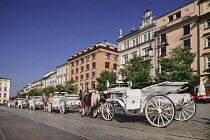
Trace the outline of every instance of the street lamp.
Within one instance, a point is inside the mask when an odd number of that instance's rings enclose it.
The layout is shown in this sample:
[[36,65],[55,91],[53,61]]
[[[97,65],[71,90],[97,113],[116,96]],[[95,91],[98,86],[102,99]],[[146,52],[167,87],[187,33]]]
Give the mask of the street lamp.
[[156,71],[158,83],[159,83],[159,79],[160,67],[159,60],[160,62],[160,48],[163,49],[161,48],[165,47],[169,45],[167,39],[167,35],[166,38],[164,42],[160,42],[160,38],[158,36],[157,41],[158,56],[157,67]]

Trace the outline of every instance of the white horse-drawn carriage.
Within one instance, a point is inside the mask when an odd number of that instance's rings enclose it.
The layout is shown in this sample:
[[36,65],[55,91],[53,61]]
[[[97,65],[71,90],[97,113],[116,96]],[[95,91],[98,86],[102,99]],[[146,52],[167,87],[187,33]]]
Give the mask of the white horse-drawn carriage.
[[42,96],[34,96],[28,101],[29,109],[37,110],[35,109],[39,108],[43,108],[44,106],[44,104],[42,100]]
[[80,98],[78,94],[68,94],[65,92],[55,92],[55,94],[51,97],[50,98],[50,103],[46,106],[48,107],[46,107],[49,113],[54,110],[54,111],[58,111],[62,114],[64,114],[66,111],[67,110],[71,108],[78,108],[82,105],[81,104]]
[[28,106],[27,98],[18,98],[17,103],[17,108],[29,107]]
[[17,103],[17,102],[16,98],[15,100],[9,100],[7,103],[7,107],[11,107],[15,108]]
[[179,121],[183,121],[188,120],[194,116],[196,110],[196,106],[189,93],[184,93],[180,94],[178,93],[186,89],[182,89],[183,85],[188,83],[186,82],[165,82],[149,86],[142,89],[132,89],[129,87],[121,87],[111,88],[107,91],[112,94],[110,94],[110,98],[106,99],[106,101],[100,108],[102,116],[105,120],[110,120],[114,117],[116,105],[120,105],[123,109],[126,116],[137,115],[141,113],[145,113],[147,119],[153,126],[160,127],[164,127],[170,124],[174,119]]

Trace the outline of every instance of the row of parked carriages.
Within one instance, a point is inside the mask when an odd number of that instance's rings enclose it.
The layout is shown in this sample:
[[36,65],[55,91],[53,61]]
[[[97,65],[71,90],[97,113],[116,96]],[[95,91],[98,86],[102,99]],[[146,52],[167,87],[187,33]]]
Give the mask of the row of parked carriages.
[[[173,120],[182,121],[186,121],[192,118],[196,111],[196,105],[190,94],[191,93],[183,93],[185,90],[184,86],[188,82],[167,82],[160,83],[146,87],[142,89],[131,89],[132,83],[128,86],[121,86],[119,82],[119,87],[111,88],[111,84],[107,83],[107,91],[103,93],[107,95],[106,101],[98,103],[97,110],[98,114],[101,114],[104,120],[112,120],[115,114],[116,108],[121,108],[126,116],[130,116],[137,115],[144,113],[147,119],[150,124],[156,127],[164,127],[170,124]],[[42,108],[49,113],[53,111],[59,111],[62,115],[71,108],[75,108],[79,110],[80,113],[84,108],[83,99],[81,102],[79,94],[72,94],[68,95],[67,93],[58,92],[48,97],[35,96],[29,100],[25,98],[20,98],[16,100],[8,102],[8,107],[15,107],[20,108],[27,107],[30,109],[36,110],[38,108]]]

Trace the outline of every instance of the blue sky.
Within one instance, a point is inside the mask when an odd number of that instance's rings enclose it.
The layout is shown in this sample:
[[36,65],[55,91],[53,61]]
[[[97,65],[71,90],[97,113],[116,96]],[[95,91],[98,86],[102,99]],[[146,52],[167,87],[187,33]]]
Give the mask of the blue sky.
[[11,87],[11,96],[15,96],[17,94],[17,90],[26,85],[42,78],[44,74],[50,71],[56,71],[56,67],[67,62],[67,60],[71,55],[96,43],[106,40],[110,43],[117,45],[117,41],[119,34],[119,29],[123,29],[123,35],[129,34],[133,25],[138,29],[145,11],[148,9],[152,10],[156,18],[167,13],[191,1],[192,0],[0,0],[0,77],[8,78],[12,80]]

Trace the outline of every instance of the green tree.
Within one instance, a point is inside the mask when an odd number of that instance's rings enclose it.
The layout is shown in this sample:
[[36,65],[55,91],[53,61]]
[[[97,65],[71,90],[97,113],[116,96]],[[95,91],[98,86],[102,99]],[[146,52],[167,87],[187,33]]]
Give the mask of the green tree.
[[40,92],[46,96],[50,97],[49,96],[49,94],[52,93],[53,94],[54,93],[56,89],[52,86],[49,86],[45,88],[40,91]]
[[125,64],[123,69],[120,69],[119,73],[122,74],[127,74],[128,77],[131,82],[132,80],[132,88],[143,88],[152,84],[150,75],[150,71],[153,67],[149,60],[143,60],[142,57],[138,56],[140,57],[135,57],[129,60],[127,64]]
[[187,47],[177,47],[172,49],[171,48],[171,52],[169,52],[169,58],[165,58],[159,61],[159,62],[161,66],[161,73],[159,74],[159,78],[160,82],[168,81],[173,82],[189,82],[189,84],[190,84],[195,81],[197,77],[193,76],[193,68],[191,68],[191,64],[193,63],[195,56],[195,54],[190,52],[191,50],[191,48]]
[[76,81],[70,80],[72,81],[67,81],[65,87],[64,85],[64,90],[69,94],[71,94],[75,92],[76,90],[76,89],[75,85],[71,85]]
[[29,97],[38,96],[42,96],[42,94],[40,90],[36,89],[33,89],[31,90],[25,94]]
[[103,71],[100,73],[100,77],[96,78],[96,79],[98,82],[98,84],[96,88],[98,91],[105,91],[107,89],[106,85],[107,79],[111,85],[114,84],[116,84],[116,79],[117,79],[116,75],[112,72],[107,71]]

